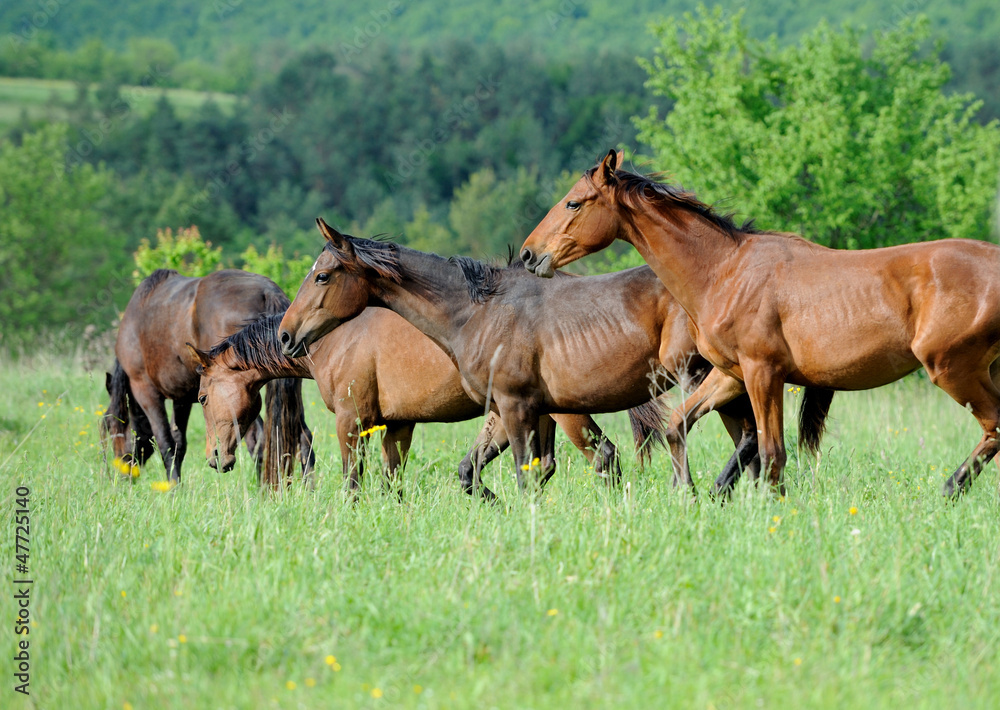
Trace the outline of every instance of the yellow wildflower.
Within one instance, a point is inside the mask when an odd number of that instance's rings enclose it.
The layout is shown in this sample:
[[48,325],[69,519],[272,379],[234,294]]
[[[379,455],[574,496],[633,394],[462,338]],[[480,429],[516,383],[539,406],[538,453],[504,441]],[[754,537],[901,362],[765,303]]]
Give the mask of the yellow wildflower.
[[174,482],[170,481],[155,481],[151,483],[152,490],[159,492],[168,492],[175,486]]
[[376,687],[371,690],[371,696],[376,699],[383,697],[383,692],[380,688]]
[[178,637],[178,642],[182,644],[184,644],[187,642],[187,638],[185,634],[180,634]]
[[853,516],[854,515],[856,515],[858,511],[857,507],[853,506],[851,506],[849,510],[849,514]]
[[547,615],[551,617],[551,616],[555,616],[559,614],[559,613],[558,609],[552,608],[547,611]]
[[286,688],[289,690],[295,690],[297,686],[297,685],[294,681],[290,680],[286,682]]
[[336,662],[336,657],[332,655],[327,655],[325,658],[325,663],[328,665],[333,666],[337,661]]
[[311,688],[315,687],[316,683],[315,679],[311,677],[307,677],[304,682],[306,686]]
[[525,464],[521,466],[522,471],[529,471],[535,468],[540,466],[540,458],[536,457],[529,464]]
[[423,692],[423,688],[421,685],[417,684],[413,686],[413,691],[414,693],[419,695]]
[[841,602],[841,598],[839,595],[834,597],[834,602],[835,604],[839,604]]

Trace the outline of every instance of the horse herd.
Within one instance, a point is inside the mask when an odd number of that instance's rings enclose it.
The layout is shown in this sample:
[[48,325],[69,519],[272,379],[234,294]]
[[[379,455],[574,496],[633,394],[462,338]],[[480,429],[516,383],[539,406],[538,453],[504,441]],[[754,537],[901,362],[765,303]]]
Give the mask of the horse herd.
[[[388,242],[349,237],[316,220],[327,242],[292,303],[266,277],[226,270],[198,280],[161,269],[145,280],[134,293],[121,322],[105,426],[124,471],[150,458],[155,439],[171,481],[179,480],[188,415],[195,400],[204,407],[210,465],[231,469],[241,437],[254,454],[262,482],[276,487],[289,478],[296,459],[312,482],[312,436],[304,421],[300,380],[314,378],[328,408],[335,413],[345,479],[356,490],[362,473],[364,434],[380,427],[387,474],[393,479],[404,462],[416,422],[454,422],[487,414],[485,426],[458,469],[464,491],[492,499],[481,478],[482,467],[510,445],[521,488],[539,489],[554,473],[554,424],[558,424],[611,486],[622,478],[616,452],[590,414],[628,409],[638,452],[665,438],[671,452],[674,484],[694,488],[687,462],[686,433],[701,416],[717,410],[736,448],[715,484],[716,493],[727,494],[745,469],[784,491],[783,395],[785,382],[805,387],[799,418],[799,444],[817,450],[834,391],[876,388],[924,366],[932,381],[974,414],[985,432],[978,446],[945,483],[946,496],[962,492],[1000,448],[1000,247],[980,242],[953,239],[861,251],[830,250],[793,235],[738,225],[680,188],[620,169],[621,153],[610,152],[559,201],[525,241],[518,259],[502,268],[465,257],[442,258]],[[616,240],[631,242],[650,265],[599,276],[569,276],[555,270]],[[677,384],[691,392],[665,425],[658,396]],[[267,423],[258,418],[265,384]],[[165,399],[174,400],[172,424],[166,416]]]

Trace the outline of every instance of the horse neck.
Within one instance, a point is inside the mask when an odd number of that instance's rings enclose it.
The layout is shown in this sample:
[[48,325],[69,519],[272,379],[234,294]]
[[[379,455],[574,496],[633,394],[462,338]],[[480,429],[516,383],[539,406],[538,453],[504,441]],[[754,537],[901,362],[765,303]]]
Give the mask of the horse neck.
[[435,342],[447,352],[453,354],[452,342],[459,330],[471,316],[473,306],[464,277],[459,269],[442,257],[400,247],[399,252],[400,279],[398,283],[385,278],[379,277],[370,305],[383,306],[395,312]]
[[703,312],[710,289],[717,281],[720,271],[739,246],[718,228],[694,213],[679,208],[659,210],[651,205],[642,210],[633,212],[621,237],[633,245],[692,319],[697,322],[699,313]]

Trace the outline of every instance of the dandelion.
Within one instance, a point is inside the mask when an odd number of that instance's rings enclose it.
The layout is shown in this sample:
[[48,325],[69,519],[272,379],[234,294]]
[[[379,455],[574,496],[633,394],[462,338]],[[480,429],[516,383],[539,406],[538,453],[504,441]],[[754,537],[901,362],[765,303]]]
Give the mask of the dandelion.
[[151,485],[152,490],[159,492],[169,492],[175,485],[175,483],[171,481],[153,481]]
[[772,521],[776,524],[780,523],[781,521],[781,516],[776,515],[772,517]]
[[835,596],[833,600],[835,604],[839,604],[841,602],[841,598],[838,594],[838,596]]
[[371,690],[371,697],[377,699],[383,697],[383,692],[380,688],[376,687]]
[[341,669],[341,665],[338,663],[334,663],[332,666],[332,670],[335,672],[339,672]]
[[187,640],[187,638],[185,634],[180,634],[177,639],[180,644],[186,644]]
[[310,688],[315,687],[316,683],[315,679],[311,677],[307,677],[304,682],[306,686]]
[[412,689],[414,693],[418,695],[422,693],[423,692],[423,688],[420,684],[415,684]]
[[797,657],[797,658],[794,659],[794,665],[799,666],[802,664],[802,659]]
[[540,458],[536,457],[529,464],[525,464],[521,466],[522,471],[529,471],[535,468],[540,466]]
[[327,655],[325,658],[325,663],[330,666],[333,666],[337,661],[335,656],[331,655]]
[[547,611],[547,615],[551,617],[558,615],[559,613],[558,609],[552,608]]
[[288,680],[285,685],[287,689],[291,691],[296,689],[297,685],[294,681],[290,680]]
[[851,516],[856,515],[858,511],[857,507],[853,506],[851,506],[848,511]]
[[42,407],[45,406],[45,403],[41,401],[38,402],[38,407]]
[[121,592],[121,596],[124,598],[128,597],[127,596],[127,594],[125,590],[122,590]]
[[771,535],[772,534],[776,532],[776,527],[772,526],[771,525],[768,529],[768,531]]
[[123,703],[123,710],[133,710],[133,706],[128,702],[127,701]]
[[175,589],[174,591],[174,595],[179,597],[183,595],[183,591],[180,589]]
[[122,474],[136,478],[140,477],[141,470],[139,466],[133,463],[126,461],[120,457],[116,457],[113,462],[113,466]]
[[154,634],[158,632],[158,624],[153,623],[150,627],[149,632],[150,630],[150,633]]
[[661,639],[663,636],[663,634],[662,630],[657,629],[654,633],[654,637],[657,639]]
[[376,425],[359,433],[357,437],[362,438],[369,436],[374,433],[386,430],[386,425]]

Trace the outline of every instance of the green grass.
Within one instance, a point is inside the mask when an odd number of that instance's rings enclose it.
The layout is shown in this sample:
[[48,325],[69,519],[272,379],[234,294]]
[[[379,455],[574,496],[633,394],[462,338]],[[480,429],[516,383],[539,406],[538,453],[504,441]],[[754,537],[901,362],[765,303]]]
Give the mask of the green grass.
[[[558,474],[535,506],[516,493],[509,458],[487,476],[508,507],[503,511],[475,503],[460,494],[454,470],[477,424],[418,427],[403,503],[384,493],[373,475],[356,506],[344,504],[333,424],[307,385],[308,417],[316,432],[320,478],[315,494],[296,486],[280,498],[260,494],[244,456],[234,472],[220,475],[202,462],[203,423],[194,415],[184,484],[168,495],[150,489],[163,467],[151,464],[135,485],[111,480],[97,446],[97,411],[104,406],[103,373],[87,373],[67,359],[40,356],[33,365],[5,360],[0,373],[0,445],[0,499],[11,512],[17,485],[32,487],[31,573],[35,581],[31,633],[33,706],[48,708],[242,707],[572,708],[581,707],[992,707],[1000,690],[997,471],[992,465],[967,497],[953,505],[940,499],[942,478],[970,451],[979,437],[973,418],[922,379],[913,378],[875,392],[838,395],[819,467],[791,455],[786,501],[742,484],[731,505],[689,500],[671,490],[663,453],[644,475],[627,459],[632,496],[611,495],[595,482],[580,456],[560,444]],[[700,424],[692,438],[692,465],[702,492],[730,450],[714,419]],[[11,691],[10,660],[1,660],[3,707],[32,707]],[[13,527],[8,516],[2,545],[4,565],[13,565]],[[0,614],[8,628],[15,614],[10,592],[0,593]],[[0,658],[11,659],[15,637],[7,630]],[[620,415],[610,420],[619,441],[627,440]]]
[[[77,92],[77,84],[72,81],[0,77],[0,128],[15,124],[25,112],[30,119],[44,119],[48,121],[66,120],[68,114],[62,104],[74,102]],[[224,112],[231,112],[237,100],[236,95],[196,91],[185,89],[160,89],[123,86],[120,93],[132,109],[142,115],[150,113],[162,94],[167,96],[180,116],[188,116],[209,99],[214,100]],[[96,104],[95,93],[98,85],[92,85],[89,90],[89,99]]]

